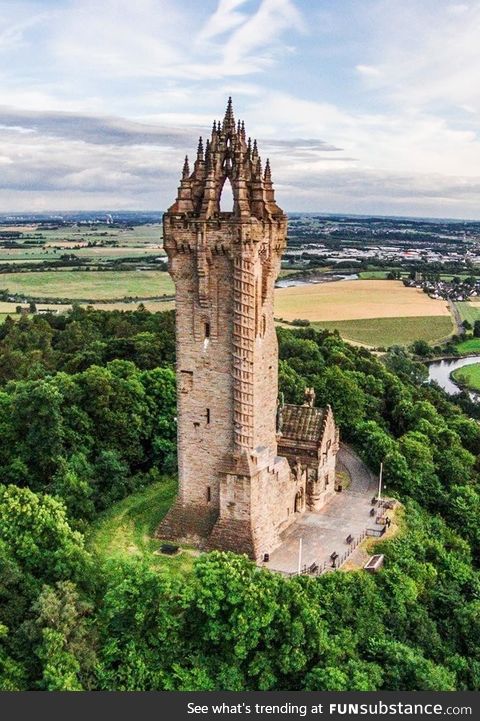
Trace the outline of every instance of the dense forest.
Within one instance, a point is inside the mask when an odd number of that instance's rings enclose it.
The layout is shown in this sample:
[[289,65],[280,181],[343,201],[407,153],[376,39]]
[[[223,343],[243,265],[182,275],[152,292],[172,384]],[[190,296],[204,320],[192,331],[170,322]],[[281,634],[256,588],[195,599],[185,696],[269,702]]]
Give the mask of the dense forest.
[[244,557],[218,552],[201,555],[186,576],[161,574],[141,558],[99,559],[84,540],[90,524],[116,501],[175,472],[175,394],[173,313],[151,314],[142,309],[127,313],[75,309],[70,315],[9,319],[0,327],[0,684],[2,690],[149,690],[274,689],[343,690],[447,690],[480,688],[480,497],[479,482],[480,426],[436,388],[425,384],[425,369],[396,348],[380,360],[365,350],[347,345],[336,335],[309,329],[279,331],[280,389],[287,401],[302,402],[304,385],[314,386],[318,405],[331,404],[343,435],[375,471],[383,460],[386,484],[404,505],[403,527],[398,536],[377,546],[386,557],[385,569],[375,575],[340,571],[315,578],[300,576],[290,580],[258,568]]

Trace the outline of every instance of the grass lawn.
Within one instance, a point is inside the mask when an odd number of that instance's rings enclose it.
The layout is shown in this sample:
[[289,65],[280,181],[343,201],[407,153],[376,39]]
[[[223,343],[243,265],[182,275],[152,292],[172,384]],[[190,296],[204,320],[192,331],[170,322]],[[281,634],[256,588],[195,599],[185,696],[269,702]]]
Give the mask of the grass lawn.
[[459,368],[452,372],[452,377],[460,386],[464,386],[474,391],[480,391],[480,363],[477,363]]
[[125,296],[132,297],[174,295],[174,285],[167,272],[155,271],[73,271],[59,270],[55,271],[16,273],[5,273],[0,276],[0,287],[7,289],[11,292],[30,296],[50,298],[85,299],[99,300],[108,299],[119,299]]
[[103,559],[126,559],[134,557],[145,557],[151,565],[161,572],[185,573],[190,571],[196,554],[187,548],[174,556],[157,553],[162,542],[152,538],[154,531],[172,504],[177,490],[177,481],[171,478],[165,478],[135,493],[116,503],[96,520],[87,536],[87,543],[89,548]]
[[480,353],[480,338],[473,338],[473,337],[459,343],[455,346],[458,352],[464,355],[471,353],[473,354]]
[[414,341],[422,339],[432,343],[438,342],[449,336],[453,331],[453,323],[451,317],[439,316],[419,316],[417,317],[381,318],[326,322],[322,321],[311,324],[318,328],[324,328],[331,331],[337,329],[344,339],[370,346],[380,347],[378,346],[388,347],[394,345],[408,345]]

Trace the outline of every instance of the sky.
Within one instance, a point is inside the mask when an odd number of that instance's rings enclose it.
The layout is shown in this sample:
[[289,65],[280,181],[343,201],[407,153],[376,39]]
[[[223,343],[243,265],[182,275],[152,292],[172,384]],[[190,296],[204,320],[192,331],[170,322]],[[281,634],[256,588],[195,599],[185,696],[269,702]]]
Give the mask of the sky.
[[270,158],[278,203],[286,210],[480,219],[480,0],[198,0],[0,0],[0,212],[31,212],[86,209],[161,210],[173,203],[185,153],[194,156],[199,134],[208,134],[213,120],[223,116],[228,96],[232,94],[235,116],[245,120],[248,134],[257,138],[262,159]]

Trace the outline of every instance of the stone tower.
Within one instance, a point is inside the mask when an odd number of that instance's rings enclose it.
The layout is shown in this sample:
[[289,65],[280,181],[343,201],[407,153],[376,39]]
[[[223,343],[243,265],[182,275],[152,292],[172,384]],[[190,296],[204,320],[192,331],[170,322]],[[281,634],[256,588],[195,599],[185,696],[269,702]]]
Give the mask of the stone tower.
[[[223,121],[215,123],[204,148],[201,137],[192,171],[186,157],[176,201],[164,215],[164,245],[169,261],[169,271],[176,286],[176,341],[179,492],[176,502],[157,530],[157,537],[198,543],[204,547],[242,552],[259,561],[280,543],[280,534],[307,508],[317,510],[333,489],[335,457],[339,441],[332,415],[313,408],[313,398],[303,407],[284,407],[284,458],[277,455],[280,436],[277,432],[278,352],[273,313],[273,291],[286,241],[287,218],[275,201],[269,162],[262,168],[256,141],[247,140],[243,122],[235,122],[230,98]],[[221,209],[220,198],[226,182],[231,185],[234,206],[226,212]]]
[[[164,244],[176,290],[179,493],[176,504],[159,529],[159,536],[193,539],[210,537],[208,545],[244,551],[256,557],[269,544],[262,514],[262,486],[289,472],[287,460],[277,458],[276,420],[278,354],[273,315],[273,290],[286,240],[286,215],[276,204],[268,159],[263,170],[256,142],[246,138],[244,123],[235,122],[230,98],[223,121],[215,123],[204,149],[201,137],[192,173],[186,157],[176,201],[164,215]],[[231,183],[233,207],[228,213],[220,210],[220,199],[225,183]]]

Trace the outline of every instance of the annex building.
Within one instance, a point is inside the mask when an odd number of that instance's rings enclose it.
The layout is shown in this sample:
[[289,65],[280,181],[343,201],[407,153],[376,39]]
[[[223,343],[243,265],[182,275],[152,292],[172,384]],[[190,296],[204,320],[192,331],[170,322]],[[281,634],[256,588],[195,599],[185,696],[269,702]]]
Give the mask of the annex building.
[[[157,537],[196,543],[207,549],[233,550],[260,561],[281,543],[281,535],[303,512],[319,510],[334,493],[336,456],[339,446],[339,434],[330,408],[315,408],[313,390],[306,388],[304,405],[278,405],[278,349],[274,323],[273,292],[286,242],[287,216],[276,204],[269,161],[262,167],[256,141],[247,140],[244,122],[235,122],[230,98],[223,122],[214,122],[211,134],[204,147],[201,137],[192,170],[186,157],[176,200],[164,215],[164,244],[176,290],[176,331],[179,489],[177,500],[157,530]],[[225,183],[231,183],[233,206],[230,212],[220,211],[220,199]]]

